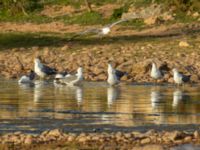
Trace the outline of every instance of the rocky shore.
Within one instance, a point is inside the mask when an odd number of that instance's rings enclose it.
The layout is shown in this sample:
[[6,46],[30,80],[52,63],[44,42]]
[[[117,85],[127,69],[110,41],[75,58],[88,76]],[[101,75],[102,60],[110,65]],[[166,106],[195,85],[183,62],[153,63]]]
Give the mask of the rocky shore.
[[199,63],[200,57],[200,38],[195,36],[181,37],[178,38],[174,37],[163,37],[165,38],[142,36],[136,35],[132,37],[114,38],[116,37],[106,37],[102,39],[94,38],[83,41],[81,40],[69,41],[64,44],[62,42],[61,46],[46,46],[44,47],[34,46],[26,48],[22,47],[8,49],[0,51],[0,76],[8,78],[17,78],[26,73],[33,68],[34,63],[33,59],[37,56],[41,56],[43,63],[55,68],[59,71],[67,71],[72,72],[76,71],[77,67],[81,65],[84,69],[84,79],[90,81],[102,81],[107,79],[107,62],[110,60],[114,62],[114,67],[120,70],[128,72],[128,76],[122,78],[123,81],[132,82],[153,82],[150,76],[151,61],[154,61],[164,73],[164,78],[159,81],[160,82],[173,83],[172,69],[175,68],[187,75],[191,75],[191,83],[199,83],[200,71]]
[[193,132],[179,131],[164,131],[158,132],[154,130],[150,130],[144,133],[139,132],[135,131],[127,133],[120,132],[106,133],[107,132],[99,133],[65,133],[58,129],[53,129],[55,130],[45,131],[38,135],[24,134],[19,132],[4,134],[0,136],[0,140],[1,146],[18,149],[23,148],[35,148],[43,146],[50,149],[51,148],[56,147],[61,149],[76,145],[80,148],[93,149],[132,149],[139,146],[139,147],[147,145],[156,145],[156,148],[160,150],[168,149],[175,146],[190,143],[197,145],[200,144],[200,134],[197,130]]

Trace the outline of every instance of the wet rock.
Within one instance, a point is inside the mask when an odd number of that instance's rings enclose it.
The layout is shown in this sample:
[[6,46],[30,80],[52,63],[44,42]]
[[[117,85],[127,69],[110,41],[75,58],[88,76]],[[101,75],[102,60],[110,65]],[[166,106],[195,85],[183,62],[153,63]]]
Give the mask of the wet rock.
[[184,137],[184,134],[182,132],[178,131],[174,131],[174,132],[167,133],[167,135],[166,135],[170,140],[174,141],[180,139]]
[[143,145],[144,144],[147,144],[151,142],[151,139],[149,138],[144,138],[146,139],[143,139],[139,142]]
[[190,80],[190,81],[196,83],[194,82],[198,82],[199,78],[198,75],[195,74],[191,75]]
[[192,137],[190,136],[186,136],[184,139],[185,143],[186,141],[187,143],[192,141]]
[[55,129],[50,131],[49,131],[47,135],[45,136],[52,136],[57,137],[62,136],[62,133],[60,129]]
[[34,139],[32,135],[27,135],[24,141],[24,145],[25,144],[29,145],[33,143]]
[[199,131],[196,130],[193,134],[193,135],[195,139],[199,139],[200,138],[200,134]]

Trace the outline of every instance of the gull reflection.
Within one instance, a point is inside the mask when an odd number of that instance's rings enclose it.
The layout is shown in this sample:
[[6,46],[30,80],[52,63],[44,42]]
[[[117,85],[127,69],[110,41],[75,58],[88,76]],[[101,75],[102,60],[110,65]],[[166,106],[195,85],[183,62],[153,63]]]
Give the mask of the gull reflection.
[[43,90],[44,86],[48,83],[45,81],[37,80],[36,82],[35,80],[34,92],[34,96],[33,100],[36,104],[37,103],[41,100],[43,94]]
[[161,91],[155,90],[153,89],[151,92],[151,97],[150,95],[151,99],[151,104],[153,109],[157,108],[160,104],[162,101],[162,96],[160,92]]
[[70,97],[71,99],[71,96],[75,96],[76,102],[77,100],[77,105],[81,105],[83,102],[83,87],[81,86],[68,86],[60,84],[54,83],[55,90],[56,94],[54,95],[59,95],[57,94],[64,96],[65,94],[65,97]]
[[108,106],[111,106],[115,100],[119,97],[120,91],[119,87],[111,87],[111,86],[107,88],[107,102]]
[[173,107],[177,107],[183,99],[183,93],[180,89],[176,89],[173,93],[173,101],[172,105]]

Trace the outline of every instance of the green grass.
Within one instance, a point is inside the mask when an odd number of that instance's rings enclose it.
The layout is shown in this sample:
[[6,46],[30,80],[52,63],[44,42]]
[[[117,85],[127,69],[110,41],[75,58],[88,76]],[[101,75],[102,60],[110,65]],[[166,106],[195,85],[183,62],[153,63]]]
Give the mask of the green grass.
[[61,46],[65,44],[69,35],[64,35],[64,36],[59,34],[51,33],[21,33],[13,32],[11,33],[0,33],[0,50],[12,48],[18,48],[22,47],[27,48],[35,46],[41,46],[39,47],[47,46],[52,47],[57,46]]

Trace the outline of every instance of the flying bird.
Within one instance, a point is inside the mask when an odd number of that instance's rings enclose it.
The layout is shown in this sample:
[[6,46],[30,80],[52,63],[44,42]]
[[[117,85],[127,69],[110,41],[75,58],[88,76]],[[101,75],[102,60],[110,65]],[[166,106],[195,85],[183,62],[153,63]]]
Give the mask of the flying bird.
[[50,68],[50,67],[43,64],[41,62],[39,58],[35,58],[34,63],[35,63],[34,66],[34,70],[37,75],[41,78],[45,78],[47,76],[56,74],[56,69],[52,68]]
[[71,40],[75,38],[83,35],[87,35],[92,34],[102,36],[109,34],[111,32],[111,28],[116,25],[120,23],[128,21],[127,19],[121,19],[117,21],[105,26],[100,28],[96,28],[88,29],[84,31],[82,31],[76,34],[69,39]]

